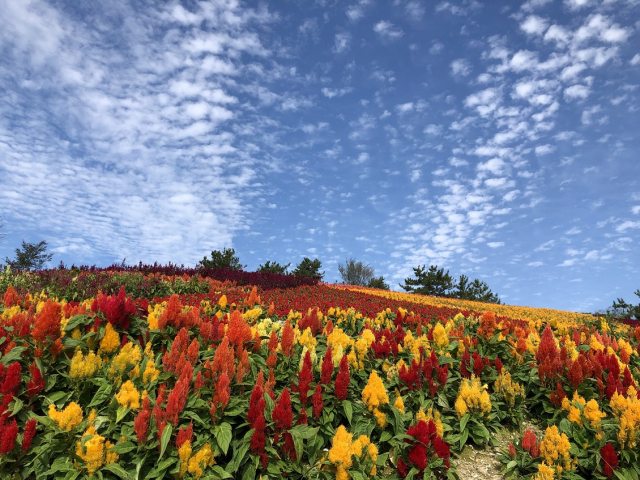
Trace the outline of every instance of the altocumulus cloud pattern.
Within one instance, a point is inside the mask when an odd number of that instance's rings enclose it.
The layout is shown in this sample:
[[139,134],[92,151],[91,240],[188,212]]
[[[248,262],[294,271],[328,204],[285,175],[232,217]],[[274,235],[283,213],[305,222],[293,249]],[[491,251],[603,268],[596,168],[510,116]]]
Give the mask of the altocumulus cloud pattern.
[[322,259],[328,281],[337,278],[337,265],[350,255],[369,263],[395,287],[417,264],[435,264],[486,280],[505,302],[592,311],[638,288],[640,214],[638,113],[640,76],[639,1],[623,0],[442,1],[254,2],[238,1],[95,3],[0,0],[0,206],[8,237],[0,247],[3,259],[23,240],[48,240],[56,262],[108,264],[126,257],[128,261],[195,263],[210,250],[232,245],[250,269],[267,260],[296,263],[304,256]]

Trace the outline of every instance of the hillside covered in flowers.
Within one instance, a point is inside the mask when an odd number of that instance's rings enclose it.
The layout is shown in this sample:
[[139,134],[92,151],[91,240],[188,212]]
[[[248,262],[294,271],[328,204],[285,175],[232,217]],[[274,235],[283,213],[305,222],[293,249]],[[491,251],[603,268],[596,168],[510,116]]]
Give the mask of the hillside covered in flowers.
[[[504,477],[538,479],[639,478],[637,437],[640,430],[639,355],[640,328],[577,313],[445,299],[344,285],[330,285],[283,275],[212,272],[175,275],[170,271],[58,270],[0,274],[0,478],[25,479],[61,478],[144,479],[273,479],[458,478],[452,461],[468,443],[479,447],[495,444],[495,432],[508,427],[519,435],[501,454]],[[542,429],[538,434],[522,426],[526,418],[536,419]]]

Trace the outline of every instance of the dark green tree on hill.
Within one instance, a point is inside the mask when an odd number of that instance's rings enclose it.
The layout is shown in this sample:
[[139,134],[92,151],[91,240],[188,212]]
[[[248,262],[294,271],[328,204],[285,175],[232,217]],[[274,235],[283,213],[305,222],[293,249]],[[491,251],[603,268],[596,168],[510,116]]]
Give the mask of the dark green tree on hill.
[[404,284],[399,284],[401,288],[411,293],[440,297],[445,297],[449,296],[453,288],[453,279],[447,269],[446,273],[443,268],[438,269],[438,266],[430,266],[428,271],[424,265],[413,269],[415,278],[406,278]]
[[13,268],[23,270],[42,270],[46,263],[52,260],[53,254],[51,253],[45,253],[48,247],[47,242],[44,240],[36,244],[22,241],[21,249],[15,249],[15,259],[13,260],[5,257],[5,262]]
[[264,272],[278,274],[286,274],[288,267],[292,264],[281,265],[277,262],[268,261],[264,264],[260,265],[257,271],[260,272]]
[[218,269],[237,270],[242,270],[247,266],[240,264],[239,257],[235,255],[235,249],[231,248],[225,248],[221,251],[217,250],[212,251],[210,260],[206,255],[198,264],[199,267],[204,268]]
[[[610,315],[616,318],[625,319],[630,319],[634,318],[640,320],[640,304],[634,306],[634,305],[626,303],[622,298],[618,298],[612,305],[605,313]],[[633,293],[640,298],[640,288]]]
[[322,264],[320,260],[316,259],[312,260],[307,257],[305,257],[295,268],[292,273],[297,276],[305,277],[306,278],[311,278],[316,280],[321,281],[323,277],[325,272],[320,273],[320,269],[322,268]]
[[384,290],[390,290],[390,286],[386,283],[383,276],[379,276],[381,277],[376,277],[372,278],[366,286],[373,288]]
[[444,268],[437,269],[439,267],[431,265],[427,271],[426,266],[413,267],[415,278],[406,278],[404,285],[400,283],[400,287],[409,292],[437,297],[454,298],[492,303],[501,303],[498,295],[493,293],[486,282],[475,279],[470,282],[466,275],[461,275],[457,283],[455,283],[448,270],[445,273]]

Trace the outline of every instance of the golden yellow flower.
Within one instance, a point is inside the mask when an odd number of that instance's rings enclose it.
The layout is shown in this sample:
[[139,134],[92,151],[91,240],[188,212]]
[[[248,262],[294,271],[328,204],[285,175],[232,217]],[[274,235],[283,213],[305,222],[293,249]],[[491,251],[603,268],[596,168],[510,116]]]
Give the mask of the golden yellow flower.
[[402,413],[405,413],[405,407],[404,403],[400,394],[396,391],[397,396],[395,401],[394,403],[394,407]]
[[444,328],[439,321],[433,329],[433,334],[434,342],[436,346],[439,350],[443,350],[447,348],[449,344],[449,338],[447,333]]
[[140,362],[142,357],[142,353],[139,347],[131,342],[128,342],[113,359],[109,371],[109,376],[114,377],[122,375],[128,367],[133,366]]
[[560,433],[557,426],[554,425],[546,429],[545,435],[540,444],[540,453],[543,458],[545,463],[549,466],[556,466],[557,469],[562,468],[565,470],[571,470],[572,466],[572,462],[569,453],[571,446],[567,436],[563,433]]
[[66,431],[70,431],[76,428],[83,420],[83,413],[81,408],[76,402],[72,402],[59,412],[53,404],[49,405],[49,417],[52,418],[61,429]]
[[121,344],[119,334],[115,331],[110,323],[107,323],[104,335],[100,342],[99,352],[107,354],[111,353],[115,351],[119,348]]
[[120,391],[116,395],[116,400],[122,407],[127,408],[134,410],[138,410],[140,407],[140,395],[139,393],[131,381],[132,380],[128,380],[121,386]]
[[178,474],[179,478],[184,477],[188,470],[189,460],[191,456],[192,451],[191,442],[189,441],[185,441],[178,450],[178,454],[180,462],[180,469]]
[[203,469],[214,464],[215,463],[213,451],[212,451],[210,446],[207,442],[198,452],[189,459],[188,464],[188,472],[191,473],[197,480],[201,477],[203,473]]
[[475,413],[486,414],[490,413],[492,407],[486,385],[481,385],[480,379],[474,376],[470,379],[462,379],[458,397],[455,403],[455,407],[458,414],[459,419],[467,413]]
[[80,380],[93,377],[102,366],[102,359],[91,350],[85,357],[78,347],[72,359],[70,369],[70,377],[75,380]]
[[105,463],[105,438],[97,433],[94,427],[90,426],[84,433],[82,439],[76,443],[76,455],[82,459],[85,463],[85,466],[90,477]]
[[511,407],[514,407],[516,400],[525,396],[524,387],[519,383],[512,381],[511,374],[506,372],[504,371],[499,375],[494,384],[494,391],[501,394],[504,398],[506,403]]
[[390,403],[386,390],[382,381],[378,375],[376,370],[372,370],[367,384],[362,392],[362,398],[364,403],[371,412],[382,405]]

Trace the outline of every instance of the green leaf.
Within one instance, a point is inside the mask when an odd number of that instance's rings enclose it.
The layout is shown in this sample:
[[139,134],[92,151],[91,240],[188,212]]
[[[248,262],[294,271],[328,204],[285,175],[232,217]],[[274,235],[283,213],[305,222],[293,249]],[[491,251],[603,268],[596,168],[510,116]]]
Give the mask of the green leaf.
[[172,432],[172,426],[171,424],[167,424],[164,429],[161,436],[161,444],[160,459],[163,456],[167,446],[170,440]]
[[302,458],[304,445],[303,446],[304,441],[299,435],[299,434],[291,432],[294,443],[296,454],[297,461],[299,462]]
[[16,347],[11,348],[11,351],[0,360],[0,363],[6,366],[11,362],[14,362],[20,360],[23,352],[28,348],[24,347]]
[[112,385],[105,382],[100,387],[94,396],[87,408],[93,407],[101,404],[108,399],[112,398],[111,391],[112,393]]
[[445,356],[444,355],[439,357],[439,364],[444,365],[444,364],[448,364],[456,362],[456,361],[454,358]]
[[[164,476],[164,471],[173,464],[179,460],[174,457],[170,457],[160,462],[144,479],[149,479],[156,478],[160,476]],[[166,429],[168,427],[165,427],[165,431]]]
[[319,427],[312,428],[306,425],[296,425],[289,430],[292,435],[299,435],[303,439],[307,440],[315,437],[319,431]]
[[247,465],[247,466],[242,477],[242,480],[255,480],[256,473],[256,469],[255,464],[251,463]]
[[362,473],[355,471],[349,471],[349,473],[354,480],[366,480],[367,476],[366,478]]
[[466,413],[468,414],[463,415],[463,416],[460,421],[460,431],[463,431],[465,428],[470,418],[470,414]]
[[213,465],[212,469],[215,473],[212,475],[207,475],[206,477],[202,477],[202,479],[200,480],[220,480],[224,479],[233,478],[233,476],[227,472],[221,467],[217,465]]
[[51,466],[51,468],[47,471],[45,475],[52,475],[58,472],[66,472],[76,470],[72,462],[70,457],[60,457],[56,458]]
[[129,413],[130,409],[121,407],[118,407],[116,418],[116,424],[118,423]]
[[350,425],[352,421],[352,419],[353,410],[351,402],[345,399],[342,403],[343,409],[346,417],[349,423]]
[[236,472],[239,468],[244,458],[250,447],[250,442],[245,442],[236,450],[232,459],[227,465],[225,469],[228,472],[232,474]]
[[120,465],[116,464],[109,464],[102,467],[102,470],[106,470],[116,475],[120,478],[123,479],[128,480],[131,478],[127,471],[124,470]]
[[232,439],[232,426],[228,423],[224,422],[219,425],[214,426],[214,435],[219,447],[226,456],[230,444]]
[[13,416],[17,414],[22,408],[23,407],[23,403],[19,398],[15,397],[14,398],[14,403],[10,416]]
[[114,452],[118,454],[123,454],[133,450],[137,448],[137,446],[132,442],[126,441],[128,442],[124,442],[118,443],[110,448],[109,451]]
[[383,432],[379,440],[379,444],[380,443],[386,442],[392,438],[392,434],[386,431],[384,432]]
[[86,324],[89,317],[86,315],[76,315],[70,319],[69,320],[66,325],[64,329],[65,332],[69,332],[76,328],[77,326],[84,325]]

